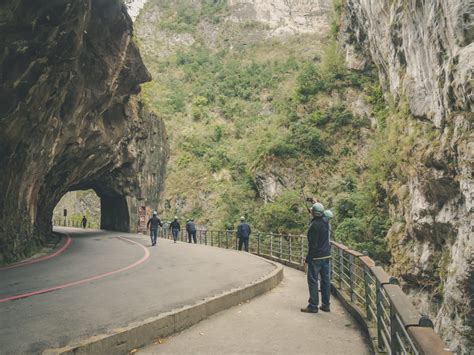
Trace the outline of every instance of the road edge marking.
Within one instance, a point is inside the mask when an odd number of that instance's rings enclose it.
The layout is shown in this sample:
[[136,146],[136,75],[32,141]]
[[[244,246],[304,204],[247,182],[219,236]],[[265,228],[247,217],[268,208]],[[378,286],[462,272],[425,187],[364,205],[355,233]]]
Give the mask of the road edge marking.
[[11,296],[4,298],[0,299],[0,303],[26,298],[58,290],[63,289],[96,280],[116,274],[125,271],[129,270],[143,263],[149,258],[150,254],[149,250],[144,246],[140,243],[124,237],[119,236],[115,238],[126,240],[143,248],[144,254],[141,259],[131,264],[116,270],[111,271],[83,279],[56,286],[27,293]]
[[52,253],[44,256],[26,261],[22,261],[12,264],[6,266],[0,267],[0,271],[11,269],[23,266],[25,266],[33,264],[47,260],[57,256],[61,254],[69,247],[72,242],[72,239],[69,234],[62,234],[66,236],[66,240],[65,242],[59,249]]

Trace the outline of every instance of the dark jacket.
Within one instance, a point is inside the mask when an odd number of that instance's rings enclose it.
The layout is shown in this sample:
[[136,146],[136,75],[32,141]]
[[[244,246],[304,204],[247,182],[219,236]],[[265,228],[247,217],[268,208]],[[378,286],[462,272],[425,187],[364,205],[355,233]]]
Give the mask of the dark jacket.
[[238,225],[237,230],[237,238],[241,238],[244,239],[249,238],[250,234],[251,234],[251,230],[250,226],[246,223],[244,222],[242,222]]
[[196,232],[196,228],[194,223],[192,221],[188,221],[186,224],[186,231],[189,232]]
[[171,230],[172,229],[175,229],[180,230],[180,225],[178,221],[174,220],[173,220],[170,225]]
[[321,217],[314,217],[311,223],[307,234],[308,242],[308,253],[306,259],[307,263],[310,259],[330,257],[331,255],[331,251],[329,239],[329,225],[326,219],[324,219]]
[[147,228],[149,228],[153,230],[157,230],[158,228],[158,226],[162,226],[162,224],[160,220],[157,216],[154,216],[150,218],[147,223]]

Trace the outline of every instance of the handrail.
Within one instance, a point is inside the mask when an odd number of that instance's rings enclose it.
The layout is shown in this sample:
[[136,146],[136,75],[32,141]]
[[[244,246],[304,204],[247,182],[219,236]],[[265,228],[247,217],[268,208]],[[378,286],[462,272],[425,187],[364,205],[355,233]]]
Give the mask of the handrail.
[[[65,218],[63,219],[53,219],[51,222],[53,226],[73,227],[78,228],[83,228],[82,223],[81,221],[69,219],[70,218]],[[94,228],[98,228],[99,226],[94,223],[89,222],[88,220],[85,228],[88,229]]]
[[[397,279],[388,275],[381,266],[377,266],[375,261],[365,254],[351,249],[343,244],[335,241],[331,241],[332,246],[331,273],[331,285],[347,304],[355,310],[367,328],[375,345],[374,350],[391,354],[426,354],[433,355],[452,354],[441,339],[434,331],[432,321],[418,312],[400,287]],[[307,243],[306,236],[301,235],[255,232],[253,237],[249,239],[249,252],[283,263],[294,268],[303,269],[307,250]],[[233,238],[236,234],[236,230],[198,230],[196,240],[201,244],[219,247],[237,249],[237,242],[229,241],[229,235]],[[160,229],[159,237],[171,239],[171,233],[169,229]],[[185,232],[181,231],[178,236],[179,241],[186,241]]]

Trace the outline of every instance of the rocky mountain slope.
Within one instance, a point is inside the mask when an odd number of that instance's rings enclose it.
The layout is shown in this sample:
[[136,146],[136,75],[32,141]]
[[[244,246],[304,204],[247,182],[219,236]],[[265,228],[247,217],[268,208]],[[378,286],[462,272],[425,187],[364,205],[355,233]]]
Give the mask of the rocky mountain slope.
[[[29,255],[42,244],[45,235],[51,232],[51,219],[54,207],[65,193],[72,190],[94,189],[101,199],[102,210],[101,227],[118,230],[129,230],[137,211],[130,206],[138,198],[150,197],[149,204],[156,203],[168,153],[164,126],[156,116],[148,111],[134,96],[140,91],[139,84],[151,80],[151,76],[143,64],[138,49],[132,39],[132,22],[120,1],[108,0],[40,3],[19,0],[1,3],[0,8],[0,42],[4,45],[0,54],[0,165],[3,171],[0,177],[0,241],[1,259],[8,262]],[[153,164],[147,165],[147,161],[152,158]],[[153,188],[153,195],[146,192]]]
[[473,87],[474,67],[474,2],[467,0],[418,2],[414,1],[385,1],[369,2],[357,0],[346,0],[342,17],[340,39],[345,50],[348,66],[362,71],[371,59],[376,65],[384,87],[398,107],[405,106],[413,117],[400,130],[401,136],[413,129],[412,121],[435,129],[429,137],[418,131],[406,158],[400,163],[401,175],[387,184],[391,215],[398,219],[388,233],[392,255],[394,270],[405,279],[421,302],[427,302],[423,308],[436,318],[436,327],[459,353],[474,351],[473,335],[474,317],[472,305],[474,294],[474,233],[474,183],[473,176],[474,148],[473,115],[474,107]]
[[[472,133],[472,12],[472,2],[464,0],[450,2],[384,1],[371,2],[360,0],[294,2],[279,0],[218,2],[149,0],[137,20],[137,35],[145,61],[157,80],[145,86],[146,101],[165,119],[169,128],[172,150],[162,211],[165,216],[195,217],[201,226],[209,228],[231,227],[242,213],[258,228],[284,232],[303,232],[307,219],[301,199],[301,190],[318,197],[335,211],[335,237],[356,248],[364,249],[387,264],[402,281],[422,310],[434,319],[438,330],[454,350],[464,354],[472,348],[472,274],[472,193],[473,138]],[[342,54],[331,39],[336,35]],[[347,67],[341,66],[342,56]]]

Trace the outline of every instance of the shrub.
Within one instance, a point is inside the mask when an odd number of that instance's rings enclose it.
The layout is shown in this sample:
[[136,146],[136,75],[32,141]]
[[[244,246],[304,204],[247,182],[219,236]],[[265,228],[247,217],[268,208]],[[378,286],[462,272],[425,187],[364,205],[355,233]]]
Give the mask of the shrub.
[[268,203],[261,207],[258,214],[259,226],[264,231],[269,231],[281,233],[301,233],[301,231],[305,229],[308,222],[308,217],[306,209],[303,204],[302,199],[298,192],[294,191],[285,191],[272,202]]
[[363,220],[355,217],[345,219],[337,225],[335,232],[335,236],[337,240],[347,245],[352,245],[356,242],[364,241],[366,237],[367,233],[367,229],[366,225]]
[[303,123],[295,123],[291,128],[291,142],[298,147],[299,150],[304,152],[309,155],[314,156],[321,156],[326,155],[329,151],[327,145],[321,137],[321,132],[315,127],[309,126]]
[[345,61],[339,48],[337,43],[334,39],[333,41],[331,41],[324,47],[320,65],[321,73],[322,78],[333,85],[335,80],[341,80],[345,78],[347,72],[346,68]]
[[216,142],[220,142],[222,138],[224,130],[224,127],[222,125],[218,125],[214,127],[214,135],[213,140]]
[[377,84],[378,85],[371,85],[367,86],[366,91],[367,97],[368,95],[368,100],[372,107],[372,112],[382,129],[386,126],[386,119],[390,111],[390,109],[384,97],[381,87]]
[[355,216],[358,208],[356,202],[355,204],[354,198],[350,195],[345,195],[345,194],[341,196],[336,200],[335,208],[338,220],[342,220],[346,218],[350,218]]
[[302,103],[305,103],[309,101],[310,97],[319,92],[325,90],[326,84],[322,78],[320,74],[313,63],[306,63],[302,68],[299,73],[296,80],[296,92],[297,100]]
[[285,140],[280,139],[272,142],[267,146],[266,154],[263,155],[272,155],[272,156],[284,158],[295,157],[297,152],[297,149],[295,145]]

